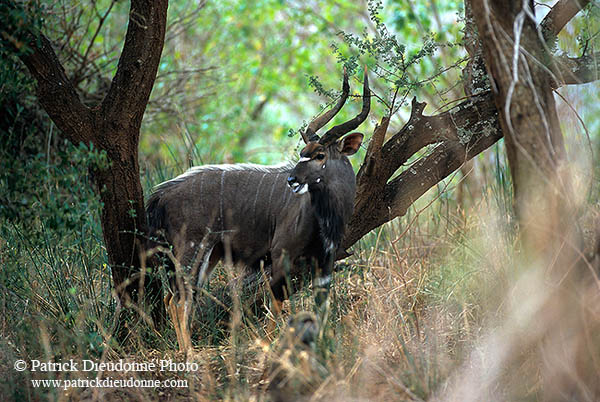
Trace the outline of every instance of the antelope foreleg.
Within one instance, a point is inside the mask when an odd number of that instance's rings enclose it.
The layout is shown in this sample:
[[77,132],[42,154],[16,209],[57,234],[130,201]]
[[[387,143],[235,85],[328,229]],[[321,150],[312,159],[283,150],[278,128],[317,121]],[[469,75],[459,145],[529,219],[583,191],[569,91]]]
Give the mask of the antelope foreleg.
[[273,296],[271,306],[272,306],[271,310],[273,317],[268,319],[266,327],[266,332],[270,337],[274,333],[277,326],[277,321],[281,314],[283,306],[283,301],[277,300]]
[[328,298],[331,281],[334,262],[334,252],[329,251],[326,256],[322,265],[322,269],[313,274],[313,290],[317,309],[322,310],[326,308],[326,302]]

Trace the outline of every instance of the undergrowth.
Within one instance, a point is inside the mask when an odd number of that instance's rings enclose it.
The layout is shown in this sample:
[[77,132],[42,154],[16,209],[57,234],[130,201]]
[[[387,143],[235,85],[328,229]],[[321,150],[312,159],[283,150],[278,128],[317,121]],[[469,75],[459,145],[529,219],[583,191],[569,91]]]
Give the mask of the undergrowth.
[[[159,334],[142,321],[133,323],[140,339],[130,340],[125,348],[114,341],[113,334],[116,306],[111,293],[111,281],[98,218],[99,205],[86,174],[87,166],[99,157],[94,151],[69,146],[63,151],[79,157],[68,159],[40,154],[24,162],[30,171],[18,187],[2,182],[13,199],[32,197],[24,206],[2,215],[1,233],[2,339],[1,348],[6,381],[2,393],[18,398],[48,399],[83,398],[89,394],[118,399],[133,397],[142,400],[186,396],[202,399],[267,399],[273,395],[266,392],[265,373],[271,363],[281,357],[278,338],[286,331],[288,318],[301,311],[314,309],[309,282],[285,304],[282,316],[248,307],[249,295],[233,293],[231,283],[240,283],[240,273],[221,266],[213,275],[207,288],[200,292],[192,331],[196,349],[187,359],[198,364],[197,372],[138,373],[140,378],[185,378],[190,388],[164,388],[157,394],[151,390],[33,389],[28,381],[47,373],[16,372],[10,367],[16,359],[39,360],[93,359],[110,361],[125,357],[134,361],[161,359],[182,360],[171,328]],[[428,206],[430,200],[419,201],[406,215],[372,232],[354,247],[354,255],[338,264],[326,322],[321,323],[319,335],[310,352],[315,357],[309,370],[294,372],[288,386],[297,380],[313,398],[343,400],[349,398],[418,400],[431,398],[466,358],[486,325],[496,319],[503,294],[512,284],[511,255],[514,234],[501,201],[510,190],[502,163],[497,164],[496,181],[469,200],[468,211],[445,194],[449,191],[443,184],[429,196],[442,205]],[[161,170],[146,172],[145,184],[160,182],[168,172]],[[49,376],[55,379],[75,378],[90,374],[57,372]],[[266,329],[273,320],[276,324],[273,333]]]

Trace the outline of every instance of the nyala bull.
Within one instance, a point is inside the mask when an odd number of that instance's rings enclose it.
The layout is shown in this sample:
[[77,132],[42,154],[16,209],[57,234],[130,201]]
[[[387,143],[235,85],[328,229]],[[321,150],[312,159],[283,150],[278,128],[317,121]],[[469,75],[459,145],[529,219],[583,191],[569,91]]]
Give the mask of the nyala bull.
[[[348,76],[344,73],[342,96],[333,108],[311,122],[302,134],[305,145],[296,164],[269,166],[246,164],[211,165],[194,167],[177,177],[158,185],[148,200],[147,211],[152,236],[160,238],[172,246],[175,259],[192,270],[191,283],[198,288],[202,285],[217,262],[226,257],[234,264],[259,271],[262,260],[271,263],[270,285],[275,299],[280,302],[292,291],[286,287],[286,274],[297,273],[297,268],[312,270],[316,301],[320,305],[326,300],[336,253],[341,244],[345,226],[352,214],[356,185],[354,172],[347,156],[354,154],[360,147],[363,137],[362,133],[352,133],[340,138],[360,125],[367,117],[370,107],[368,80],[365,73],[362,110],[358,116],[329,130],[320,138],[316,133],[339,112],[349,94]],[[180,291],[175,291],[175,301],[171,296],[166,299],[169,313],[174,322],[180,347],[188,349],[191,345],[187,327],[191,297],[183,297]]]

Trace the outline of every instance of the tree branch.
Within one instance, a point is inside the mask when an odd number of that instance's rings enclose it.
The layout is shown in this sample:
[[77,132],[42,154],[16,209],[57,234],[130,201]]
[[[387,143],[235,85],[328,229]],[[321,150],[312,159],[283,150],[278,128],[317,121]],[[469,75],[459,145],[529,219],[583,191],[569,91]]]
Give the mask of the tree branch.
[[49,41],[45,36],[40,34],[37,39],[30,34],[29,48],[30,52],[18,54],[19,56],[37,82],[36,93],[42,106],[57,126],[69,140],[75,144],[81,142],[88,143],[93,142],[93,138],[87,134],[92,131],[94,117],[92,110],[82,104],[72,83],[68,78]]
[[[414,201],[469,160],[498,141],[502,136],[498,123],[497,113],[491,93],[488,91],[461,103],[448,111],[434,116],[423,116],[424,103],[413,102],[411,117],[405,126],[382,146],[382,161],[372,175],[365,175],[365,167],[369,160],[369,154],[365,158],[365,162],[359,171],[354,213],[349,223],[342,247],[346,250],[368,232],[384,223],[404,214]],[[397,177],[389,181],[398,168],[423,147],[437,142],[441,143],[430,154],[419,159]],[[346,255],[342,252],[337,256],[341,258]]]
[[[117,71],[107,95],[101,104],[101,112],[104,122],[111,124],[118,124],[115,122],[127,122],[131,127],[115,127],[109,131],[116,135],[121,131],[138,132],[142,119],[156,76],[164,42],[167,7],[167,1],[145,0],[132,0],[127,31],[122,53],[119,60]],[[137,146],[137,138],[133,138],[133,145]]]
[[[458,141],[445,141],[438,145],[431,154],[418,160],[412,166],[386,185],[383,197],[388,214],[396,216],[403,216],[411,205],[427,191],[462,166],[466,162],[498,141],[502,136],[499,128],[494,121],[485,134],[481,132],[473,136],[472,140],[466,145]],[[410,180],[412,176],[419,178],[418,180]],[[384,218],[385,214],[380,214],[380,219]]]
[[384,118],[376,129],[366,154],[365,159],[357,175],[358,193],[365,191],[374,184],[378,183],[385,184],[391,175],[416,152],[426,145],[436,142],[431,134],[425,127],[425,118],[422,114],[426,104],[417,102],[416,97],[412,101],[412,108],[410,118],[406,124],[383,145],[383,142],[389,122],[389,118]]
[[600,79],[600,52],[576,58],[572,58],[565,56],[555,56],[552,64],[553,80],[552,85],[554,89],[564,85],[573,85],[591,82]]
[[553,40],[564,27],[576,14],[590,3],[590,0],[559,0],[552,8],[542,21],[539,26],[541,30],[543,37],[546,42]]

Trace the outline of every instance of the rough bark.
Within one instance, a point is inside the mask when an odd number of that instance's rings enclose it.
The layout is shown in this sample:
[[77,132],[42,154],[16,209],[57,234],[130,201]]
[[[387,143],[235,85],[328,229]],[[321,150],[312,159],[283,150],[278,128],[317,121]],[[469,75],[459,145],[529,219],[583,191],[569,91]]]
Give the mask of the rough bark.
[[536,254],[548,247],[553,247],[547,236],[541,236],[539,223],[533,218],[546,215],[550,224],[545,230],[551,233],[563,233],[567,199],[571,192],[568,177],[559,173],[566,163],[566,153],[554,99],[551,76],[545,67],[551,60],[537,30],[533,16],[533,5],[520,1],[490,2],[486,0],[472,0],[472,10],[478,30],[488,74],[493,80],[493,98],[500,115],[500,125],[505,135],[505,142],[515,196],[515,208],[520,224],[524,249]]
[[[112,273],[114,287],[120,301],[126,306],[130,301],[138,302],[142,293],[147,290],[156,298],[161,295],[160,282],[145,278],[144,237],[147,227],[142,190],[139,173],[138,154],[139,132],[143,115],[154,83],[164,42],[168,0],[132,0],[126,36],[118,67],[107,95],[99,107],[90,108],[82,104],[72,83],[67,76],[46,36],[32,37],[28,44],[32,52],[19,56],[37,81],[37,95],[41,104],[65,137],[75,144],[83,142],[106,152],[110,165],[108,169],[91,171],[98,194],[103,204],[101,219],[104,240]],[[154,322],[162,322],[162,306],[152,309]]]
[[591,0],[559,0],[552,8],[548,14],[544,18],[540,24],[540,31],[542,32],[543,38],[546,42],[552,41],[564,27],[578,12],[589,4]]
[[[577,203],[571,185],[569,168],[554,99],[552,85],[561,81],[552,76],[552,65],[555,61],[549,53],[540,27],[536,27],[532,2],[517,0],[496,1],[488,0],[470,0],[483,51],[483,55],[492,85],[492,98],[499,112],[499,122],[504,135],[513,184],[521,247],[511,260],[518,275],[502,302],[501,323],[494,323],[490,335],[486,336],[465,366],[456,376],[456,382],[444,390],[445,400],[487,400],[501,389],[505,400],[534,399],[551,401],[566,400],[597,400],[600,393],[597,378],[594,331],[597,321],[585,312],[594,306],[599,293],[597,274],[593,271],[593,261],[583,256],[577,221]],[[550,14],[574,16],[578,9],[563,12],[565,5],[577,2],[560,0]],[[505,374],[518,372],[524,367],[536,367],[531,383],[527,385],[527,373],[516,380],[516,376]],[[567,23],[566,19],[551,25],[555,33]],[[487,353],[494,358],[481,359]],[[568,349],[566,354],[556,353]]]
[[[412,115],[404,127],[385,142],[380,140],[386,137],[385,130],[381,131],[385,121],[375,130],[375,136],[379,135],[378,145],[369,148],[357,177],[357,191],[354,214],[349,224],[343,244],[345,250],[371,230],[399,216],[403,216],[412,203],[432,187],[461,167],[466,162],[498,141],[506,131],[546,134],[515,139],[514,135],[506,141],[511,166],[525,165],[521,171],[535,170],[536,176],[525,174],[515,180],[515,187],[526,188],[547,182],[548,174],[556,178],[557,170],[565,154],[552,91],[564,85],[577,84],[598,80],[598,54],[584,55],[580,57],[552,56],[542,44],[538,30],[531,20],[525,21],[524,28],[534,47],[538,62],[519,67],[528,77],[517,82],[510,97],[516,103],[508,108],[511,124],[500,125],[498,110],[505,110],[508,87],[503,84],[511,82],[512,43],[506,33],[512,33],[512,27],[489,18],[486,26],[476,27],[486,35],[502,39],[503,48],[485,48],[486,55],[494,64],[493,70],[488,67],[492,82],[488,80],[480,46],[481,38],[475,29],[467,30],[466,46],[472,58],[465,69],[465,89],[470,98],[449,111],[433,116],[422,116],[425,105],[414,101]],[[431,144],[437,144],[433,151],[420,159],[394,179],[389,180],[409,158]],[[492,2],[499,15],[513,15],[517,7],[511,8],[511,2]],[[471,3],[475,3],[478,13],[475,17],[481,21],[482,0],[466,0],[467,18],[472,18]],[[564,21],[566,15],[573,17],[576,13],[571,6],[554,13]],[[552,25],[550,31],[556,34],[567,22]],[[543,104],[542,111],[533,107],[536,98]],[[541,160],[533,161],[527,156],[533,153]],[[487,26],[492,26],[500,31],[491,34]],[[339,259],[348,255],[344,252],[340,252]],[[497,75],[504,78],[502,82],[497,82]],[[504,98],[496,95],[503,90]],[[580,7],[590,2],[580,1]],[[568,185],[563,181],[558,180],[561,186]],[[547,114],[542,113],[546,109],[551,111]],[[522,54],[519,63],[524,63]],[[541,87],[541,93],[534,92]],[[517,161],[515,155],[521,155]]]
[[[433,116],[426,116],[422,114],[425,104],[413,101],[413,110],[410,118],[404,127],[383,144],[378,152],[373,151],[369,152],[357,176],[357,193],[355,201],[355,209],[344,238],[343,247],[348,248],[371,230],[405,213],[416,200],[431,188],[458,169],[463,164],[498,141],[502,136],[497,121],[497,113],[489,91],[463,102],[446,112]],[[438,144],[431,153],[419,159],[395,178],[389,180],[401,166],[420,150],[431,144]]]
[[586,83],[598,80],[600,78],[598,66],[600,65],[600,53],[592,53],[592,54],[575,57],[562,56],[554,57],[549,67],[552,71],[552,88],[555,89],[564,85],[573,85]]

